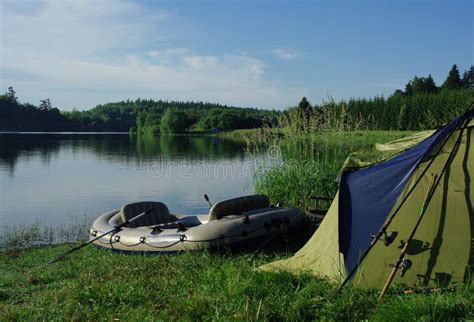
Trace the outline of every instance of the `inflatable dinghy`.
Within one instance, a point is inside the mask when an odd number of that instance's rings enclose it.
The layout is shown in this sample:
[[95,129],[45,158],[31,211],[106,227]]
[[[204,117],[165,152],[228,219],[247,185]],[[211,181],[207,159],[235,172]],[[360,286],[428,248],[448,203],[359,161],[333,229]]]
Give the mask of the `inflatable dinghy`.
[[119,210],[114,210],[103,214],[95,220],[89,232],[91,239],[102,234],[148,210],[152,210],[118,231],[108,234],[93,242],[97,246],[123,252],[144,253],[174,253],[183,251],[205,249],[217,249],[226,247],[257,246],[277,235],[283,235],[296,230],[303,224],[304,214],[299,209],[270,206],[268,197],[261,195],[252,195],[228,200],[217,203],[212,206],[208,214],[198,215],[184,215],[170,214],[165,204],[158,202],[138,202],[125,205]]

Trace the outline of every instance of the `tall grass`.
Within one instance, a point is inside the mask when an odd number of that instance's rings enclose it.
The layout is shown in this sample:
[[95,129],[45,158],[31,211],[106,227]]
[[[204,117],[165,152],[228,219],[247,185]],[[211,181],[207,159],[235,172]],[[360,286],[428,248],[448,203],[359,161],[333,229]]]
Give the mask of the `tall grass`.
[[281,116],[278,129],[268,127],[258,132],[252,140],[248,140],[248,150],[253,151],[260,151],[271,146],[273,150],[277,146],[281,155],[282,162],[274,166],[258,169],[254,183],[256,191],[270,196],[273,203],[296,207],[308,210],[314,206],[311,196],[333,198],[337,190],[338,175],[345,160],[351,152],[376,143],[383,143],[400,138],[409,134],[410,132],[377,131],[357,130],[361,128],[366,129],[371,120],[365,120],[361,117],[354,121],[350,120],[350,115],[343,110],[336,113],[332,103],[327,103],[322,114],[310,109],[306,114],[292,108]]
[[374,130],[378,128],[375,118],[371,115],[365,116],[361,114],[355,115],[349,112],[347,105],[343,104],[337,104],[331,99],[325,102],[318,108],[310,108],[303,111],[297,108],[290,108],[283,113],[278,118],[278,127],[283,130],[286,137],[298,137],[305,136],[305,137],[324,132],[342,132],[362,130]]
[[80,217],[73,223],[54,226],[39,222],[28,225],[19,225],[2,227],[3,233],[0,234],[0,251],[8,251],[36,246],[49,245],[61,243],[69,243],[84,239],[88,236],[87,231],[90,224],[90,219],[85,219],[85,215],[84,218]]

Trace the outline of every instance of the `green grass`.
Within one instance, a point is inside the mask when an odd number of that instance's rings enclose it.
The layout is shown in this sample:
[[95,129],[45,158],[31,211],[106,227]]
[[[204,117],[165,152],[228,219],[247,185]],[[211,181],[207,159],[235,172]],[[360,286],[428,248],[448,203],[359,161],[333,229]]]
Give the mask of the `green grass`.
[[474,319],[474,288],[465,286],[452,293],[401,295],[397,292],[388,295],[381,304],[377,303],[378,290],[346,288],[340,293],[335,292],[337,285],[305,273],[294,275],[283,272],[261,272],[254,269],[260,265],[289,254],[283,253],[260,252],[256,254],[213,254],[206,252],[189,253],[173,256],[151,256],[116,254],[90,247],[54,265],[44,265],[47,260],[71,247],[61,245],[43,247],[0,254],[0,320],[114,320],[306,320],[313,319],[350,320],[354,319],[395,320],[425,319],[436,320]]

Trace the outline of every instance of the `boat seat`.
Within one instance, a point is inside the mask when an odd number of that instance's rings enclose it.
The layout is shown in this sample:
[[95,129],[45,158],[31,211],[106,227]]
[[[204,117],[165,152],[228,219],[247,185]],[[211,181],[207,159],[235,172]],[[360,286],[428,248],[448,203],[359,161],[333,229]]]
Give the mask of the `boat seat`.
[[169,213],[167,206],[163,203],[159,202],[151,202],[147,201],[143,202],[130,203],[126,205],[121,208],[121,217],[124,222],[150,209],[154,210],[134,221],[127,226],[133,228],[143,226],[147,226],[156,225],[164,223],[172,222],[177,220],[177,218]]
[[250,195],[248,196],[240,197],[223,201],[217,203],[212,206],[209,212],[209,221],[218,220],[226,216],[233,215],[242,215],[242,213],[258,209],[265,208],[270,206],[269,198],[264,195]]

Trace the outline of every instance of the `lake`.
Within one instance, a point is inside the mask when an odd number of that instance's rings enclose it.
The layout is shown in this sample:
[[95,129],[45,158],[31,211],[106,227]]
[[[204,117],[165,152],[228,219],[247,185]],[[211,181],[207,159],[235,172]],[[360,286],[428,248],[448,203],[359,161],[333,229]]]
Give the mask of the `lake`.
[[240,141],[215,137],[185,136],[134,137],[124,134],[22,133],[1,133],[0,141],[0,233],[34,225],[45,227],[68,227],[76,225],[88,226],[93,219],[103,212],[118,208],[127,203],[147,200],[164,202],[172,212],[195,214],[208,212],[209,207],[203,197],[206,192],[213,202],[253,193],[253,181],[255,170],[273,160],[264,153],[251,153],[246,151],[246,144]]

